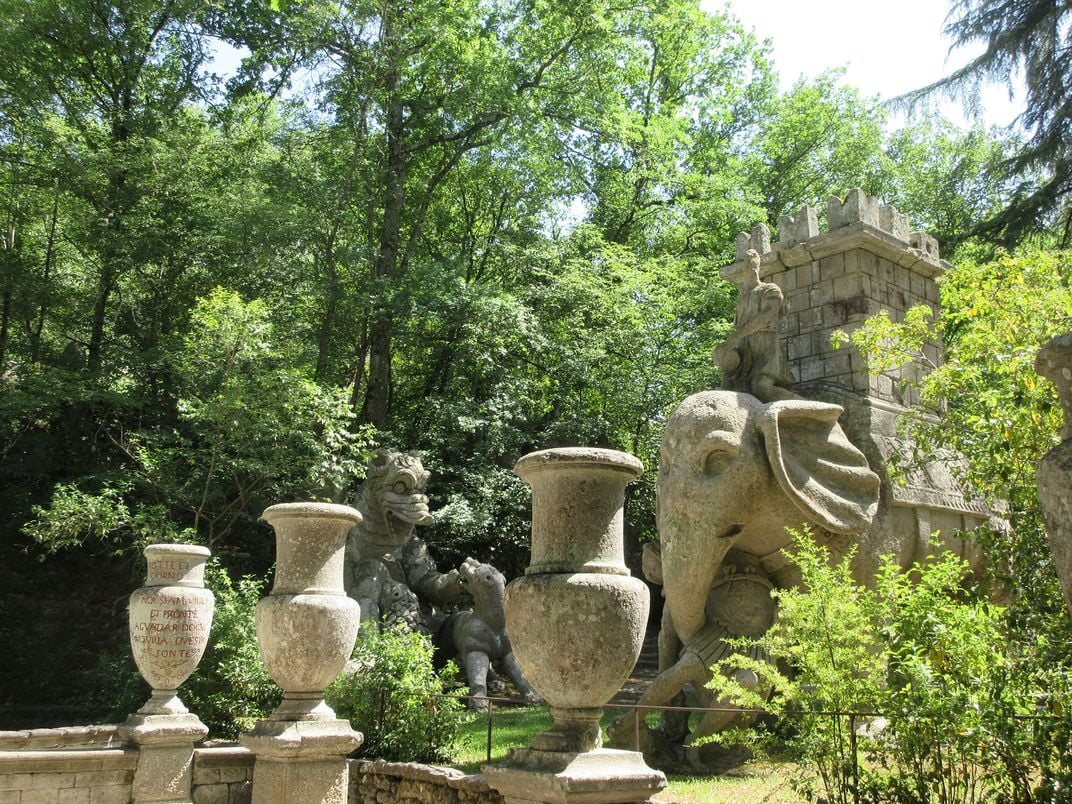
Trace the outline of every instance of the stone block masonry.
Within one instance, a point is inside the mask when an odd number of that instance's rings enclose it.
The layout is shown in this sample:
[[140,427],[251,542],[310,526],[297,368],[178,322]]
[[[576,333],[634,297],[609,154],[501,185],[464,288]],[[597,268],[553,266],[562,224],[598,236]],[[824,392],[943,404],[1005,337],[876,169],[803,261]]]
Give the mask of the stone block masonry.
[[[773,242],[770,231],[762,224],[737,237],[737,261],[721,270],[722,277],[732,282],[743,269],[746,250],[755,248],[761,255],[761,279],[778,284],[786,298],[781,337],[791,370],[799,383],[828,383],[872,398],[903,405],[917,404],[916,392],[903,382],[914,369],[910,367],[875,377],[868,376],[864,359],[849,343],[836,350],[830,343],[830,334],[839,329],[851,333],[867,318],[884,311],[896,322],[903,321],[906,310],[920,303],[929,306],[937,318],[939,294],[936,280],[949,264],[940,259],[936,241],[924,233],[910,232],[906,216],[886,205],[856,189],[843,200],[832,196],[828,205],[829,232],[819,232],[816,210],[806,206],[795,216],[781,218],[779,239]],[[927,358],[936,365],[942,362],[943,344],[937,335],[923,347]]]
[[408,763],[395,763],[378,760],[351,760],[348,802],[352,804],[502,804],[503,798],[498,792],[490,788],[482,775],[467,775],[454,769]]
[[[115,726],[90,726],[15,732],[0,732],[0,804],[128,804],[132,797],[132,788],[141,753],[136,749],[118,746],[114,739]],[[246,804],[250,803],[254,758],[251,752],[236,746],[213,746],[195,749],[194,756],[192,800],[196,804]]]

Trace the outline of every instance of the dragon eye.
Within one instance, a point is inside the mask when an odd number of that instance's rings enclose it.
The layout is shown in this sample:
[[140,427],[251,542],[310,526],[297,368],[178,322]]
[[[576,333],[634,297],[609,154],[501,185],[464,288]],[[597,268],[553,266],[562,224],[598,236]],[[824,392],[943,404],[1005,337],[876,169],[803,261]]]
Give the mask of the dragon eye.
[[404,494],[408,492],[408,484],[404,481],[400,480],[394,484],[393,488],[396,494]]

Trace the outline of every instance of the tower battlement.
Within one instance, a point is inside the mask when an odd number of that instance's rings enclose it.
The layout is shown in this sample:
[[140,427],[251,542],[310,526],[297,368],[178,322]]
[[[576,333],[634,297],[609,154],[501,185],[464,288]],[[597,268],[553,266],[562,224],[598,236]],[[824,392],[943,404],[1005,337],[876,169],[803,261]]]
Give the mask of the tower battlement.
[[[769,228],[763,223],[736,238],[737,260],[719,271],[723,278],[736,283],[745,267],[745,255],[750,248],[761,254],[760,278],[778,284],[785,296],[785,312],[781,324],[781,342],[798,383],[822,383],[836,385],[869,397],[896,404],[916,405],[915,391],[899,382],[912,367],[870,378],[864,358],[850,344],[836,350],[830,343],[830,334],[839,329],[852,332],[867,318],[885,310],[894,322],[902,321],[906,310],[918,304],[927,304],[937,318],[939,297],[936,280],[950,264],[940,258],[936,239],[923,232],[911,232],[906,215],[855,188],[843,200],[832,196],[827,203],[828,232],[819,232],[817,209],[805,205],[796,216],[781,216],[777,241],[773,241]],[[938,335],[923,348],[928,359],[937,365],[942,361],[942,344]]]

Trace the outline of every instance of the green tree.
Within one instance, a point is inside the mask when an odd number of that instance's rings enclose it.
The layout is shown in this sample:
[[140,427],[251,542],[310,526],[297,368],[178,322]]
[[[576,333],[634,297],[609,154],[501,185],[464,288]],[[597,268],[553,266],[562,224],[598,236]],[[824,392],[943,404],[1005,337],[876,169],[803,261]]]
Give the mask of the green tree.
[[58,181],[88,208],[81,235],[93,255],[92,308],[85,344],[90,369],[101,369],[112,296],[121,277],[146,261],[142,250],[155,244],[130,218],[150,196],[152,186],[144,180],[153,156],[154,139],[166,126],[166,122],[198,90],[199,69],[205,58],[204,42],[192,31],[196,2],[153,3],[130,0],[117,4],[86,0],[74,3],[5,1],[0,7],[4,52],[19,55],[5,60],[0,79],[22,129],[27,118],[38,131],[58,131],[65,142],[59,156]]
[[771,101],[751,155],[748,180],[763,194],[762,203],[770,223],[776,224],[780,215],[795,214],[805,202],[825,211],[828,195],[842,192],[842,188],[860,187],[878,196],[889,167],[883,148],[884,113],[877,105],[862,98],[857,91],[840,83],[840,72],[826,72],[811,82],[801,80],[787,93]]
[[[929,120],[915,123],[890,134],[886,148],[891,174],[884,192],[886,198],[909,217],[915,226],[938,239],[944,258],[955,260],[976,224],[998,213],[1014,194],[1018,179],[1007,171],[1008,160],[1020,143],[1017,138],[996,130],[988,131],[978,127],[965,131],[949,122]],[[976,249],[983,244],[976,240]]]
[[367,433],[352,429],[353,414],[343,391],[322,389],[306,373],[288,360],[261,301],[245,303],[236,294],[218,289],[195,306],[189,334],[171,361],[178,416],[174,422],[110,434],[127,462],[110,476],[89,477],[87,490],[75,484],[57,486],[49,505],[35,507],[36,518],[26,526],[26,533],[52,552],[94,537],[122,551],[150,538],[193,538],[216,550],[247,553],[254,547],[248,537],[261,510],[277,500],[331,495],[365,465]]
[[957,264],[941,283],[942,317],[937,323],[945,346],[945,362],[935,367],[922,354],[921,345],[930,332],[929,313],[922,307],[910,312],[900,324],[882,315],[871,319],[850,337],[876,373],[912,362],[922,367],[920,383],[921,406],[906,413],[904,424],[916,444],[917,459],[950,448],[965,457],[962,472],[965,483],[994,503],[1005,502],[1012,531],[1006,536],[988,537],[993,569],[1015,594],[1014,614],[1024,617],[1025,636],[1044,633],[1063,607],[1039,514],[1034,470],[1039,459],[1058,439],[1060,411],[1053,387],[1032,370],[1037,347],[1054,335],[1067,330],[1072,322],[1072,293],[1069,289],[1070,264],[1068,254],[1040,252],[1019,256],[1003,255],[990,262]]
[[1028,234],[1044,230],[1054,223],[1058,212],[1063,219],[1058,243],[1067,248],[1072,234],[1072,210],[1067,203],[1072,186],[1072,137],[1067,122],[1072,112],[1072,60],[1068,55],[1072,40],[1072,4],[1064,0],[953,0],[945,29],[955,48],[983,44],[983,51],[961,68],[934,83],[901,98],[909,107],[939,93],[965,100],[969,111],[979,114],[981,87],[989,81],[1007,85],[1011,90],[1021,75],[1026,89],[1024,109],[1017,121],[1029,135],[1029,140],[1000,167],[1005,174],[1022,177],[1004,208],[976,223],[967,235],[988,237],[1010,248]]

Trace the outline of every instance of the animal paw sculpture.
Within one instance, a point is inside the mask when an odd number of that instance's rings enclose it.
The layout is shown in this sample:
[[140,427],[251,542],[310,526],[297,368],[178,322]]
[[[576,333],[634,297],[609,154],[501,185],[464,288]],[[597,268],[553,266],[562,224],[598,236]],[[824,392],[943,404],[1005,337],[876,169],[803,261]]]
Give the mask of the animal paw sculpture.
[[[492,666],[495,661],[513,682],[527,703],[538,703],[540,698],[524,676],[514,656],[506,629],[503,603],[506,583],[503,574],[493,566],[468,557],[458,569],[473,600],[474,610],[455,613],[450,617],[445,625],[444,651],[449,659],[456,655],[466,675],[471,696],[482,697],[488,695],[489,685],[495,685],[496,675]],[[469,707],[474,709],[482,707],[479,701],[469,700]]]

